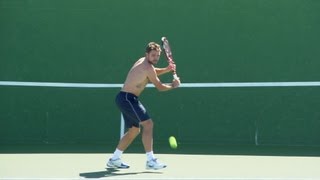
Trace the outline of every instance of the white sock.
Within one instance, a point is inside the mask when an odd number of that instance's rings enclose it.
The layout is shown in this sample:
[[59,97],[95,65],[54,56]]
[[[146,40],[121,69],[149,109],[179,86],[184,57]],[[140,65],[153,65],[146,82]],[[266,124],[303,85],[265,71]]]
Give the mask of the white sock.
[[155,159],[155,157],[153,153],[153,151],[148,152],[146,153],[147,157],[147,161],[149,161],[153,159]]
[[117,148],[114,152],[113,156],[111,158],[112,160],[116,160],[116,159],[120,158],[123,152],[124,151],[122,151],[118,149]]

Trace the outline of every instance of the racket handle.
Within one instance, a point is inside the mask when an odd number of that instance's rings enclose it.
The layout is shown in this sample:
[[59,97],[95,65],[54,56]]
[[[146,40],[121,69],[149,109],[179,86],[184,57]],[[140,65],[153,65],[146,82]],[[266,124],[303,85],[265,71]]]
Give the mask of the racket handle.
[[177,75],[178,74],[173,74],[173,78],[177,80],[179,79]]

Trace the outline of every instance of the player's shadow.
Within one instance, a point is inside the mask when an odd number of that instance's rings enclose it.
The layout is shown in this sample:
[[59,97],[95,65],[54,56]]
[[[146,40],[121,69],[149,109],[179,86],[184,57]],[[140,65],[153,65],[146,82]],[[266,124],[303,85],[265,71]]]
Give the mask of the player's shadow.
[[126,172],[122,171],[119,169],[110,168],[106,168],[106,171],[91,172],[81,173],[78,175],[85,178],[101,178],[106,177],[121,176],[130,175],[147,174],[162,174],[162,172],[143,171],[141,172]]

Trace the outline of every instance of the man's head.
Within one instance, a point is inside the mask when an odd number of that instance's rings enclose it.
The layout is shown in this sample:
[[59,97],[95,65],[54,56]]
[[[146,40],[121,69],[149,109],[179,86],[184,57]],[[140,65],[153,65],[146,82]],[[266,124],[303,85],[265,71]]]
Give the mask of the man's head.
[[154,42],[150,42],[150,44],[149,42],[146,48],[145,55],[145,56],[149,63],[152,64],[157,64],[157,63],[159,60],[161,52],[161,48],[160,45]]

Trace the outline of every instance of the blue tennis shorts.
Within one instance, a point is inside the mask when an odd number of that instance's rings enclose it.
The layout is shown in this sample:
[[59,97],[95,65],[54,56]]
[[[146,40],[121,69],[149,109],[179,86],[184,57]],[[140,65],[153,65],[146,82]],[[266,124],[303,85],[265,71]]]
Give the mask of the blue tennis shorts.
[[115,101],[117,105],[121,112],[122,112],[125,123],[126,128],[131,128],[132,126],[136,127],[140,127],[140,122],[146,121],[146,120],[150,119],[150,118],[145,108],[140,101],[139,101],[137,96],[131,93],[120,91],[116,97]]

